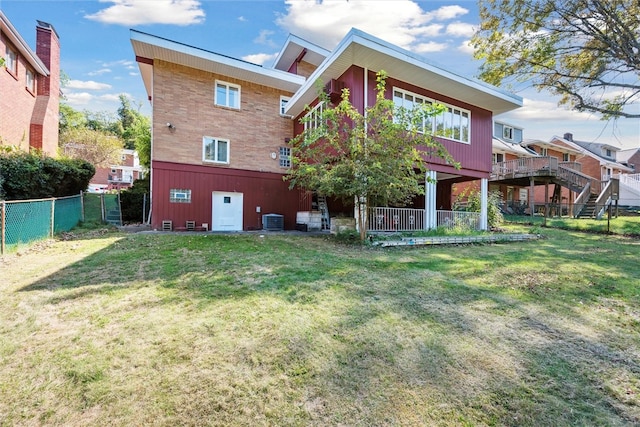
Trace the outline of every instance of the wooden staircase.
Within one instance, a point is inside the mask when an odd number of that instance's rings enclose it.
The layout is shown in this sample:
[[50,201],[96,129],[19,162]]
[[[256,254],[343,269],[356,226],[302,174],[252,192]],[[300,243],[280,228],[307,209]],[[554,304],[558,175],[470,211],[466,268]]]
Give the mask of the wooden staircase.
[[600,195],[591,193],[589,199],[581,210],[581,211],[577,213],[576,218],[594,218],[596,215],[596,201]]

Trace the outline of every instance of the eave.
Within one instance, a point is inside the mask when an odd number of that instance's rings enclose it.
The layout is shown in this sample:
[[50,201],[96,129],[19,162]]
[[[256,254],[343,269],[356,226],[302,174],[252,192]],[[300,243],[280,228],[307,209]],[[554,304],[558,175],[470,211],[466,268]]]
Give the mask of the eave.
[[152,85],[153,65],[155,60],[160,60],[225,76],[231,76],[236,79],[266,86],[292,93],[296,92],[305,81],[304,77],[273,69],[263,67],[259,65],[184,44],[160,37],[137,31],[131,30],[131,42],[145,87],[148,95],[152,97]]
[[4,35],[34,69],[39,75],[49,76],[50,72],[41,60],[28,45],[4,14],[0,10],[0,29]]
[[523,105],[522,98],[475,79],[463,77],[447,71],[428,62],[423,58],[356,29],[352,29],[333,52],[315,71],[287,105],[287,113],[296,116],[317,97],[317,81],[325,82],[340,76],[350,67],[354,65],[374,71],[384,70],[390,76],[401,81],[434,91],[474,106],[491,111],[495,115],[513,110]]

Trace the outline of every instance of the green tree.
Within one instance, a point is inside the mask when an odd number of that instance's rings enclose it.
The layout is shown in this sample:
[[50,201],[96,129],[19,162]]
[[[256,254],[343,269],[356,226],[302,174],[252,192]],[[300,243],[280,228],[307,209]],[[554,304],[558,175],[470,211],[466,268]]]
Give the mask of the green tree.
[[476,50],[475,57],[484,61],[479,78],[498,86],[507,80],[529,82],[539,90],[546,90],[561,96],[559,103],[580,111],[590,111],[601,115],[605,119],[622,117],[631,118],[640,118],[640,113],[624,107],[640,99],[640,2],[633,0],[488,0],[479,2],[481,25],[471,42]]
[[59,107],[59,134],[62,134],[71,129],[81,128],[85,128],[87,125],[87,120],[86,115],[82,112],[74,109],[69,105],[63,102],[60,102]]
[[445,107],[441,105],[422,105],[411,110],[395,108],[394,101],[384,98],[386,73],[382,70],[377,77],[377,92],[375,105],[367,108],[365,114],[360,114],[350,102],[348,89],[343,90],[341,102],[336,107],[329,106],[326,95],[320,94],[324,107],[314,118],[311,113],[306,116],[307,130],[291,141],[292,167],[287,177],[291,186],[316,191],[320,194],[342,198],[347,201],[356,201],[361,239],[365,240],[367,229],[367,209],[370,204],[400,204],[408,202],[415,195],[424,194],[423,180],[427,169],[425,159],[429,155],[454,163],[452,158],[445,148],[428,133],[421,133],[423,120],[443,112]]
[[132,134],[134,138],[134,145],[135,149],[138,153],[140,163],[148,169],[151,167],[151,124],[149,118],[143,115],[138,115],[135,120],[132,127]]
[[73,158],[85,160],[96,167],[108,167],[121,163],[121,151],[123,148],[122,140],[118,137],[107,132],[88,128],[72,128],[66,130],[60,137],[60,142],[65,155]]

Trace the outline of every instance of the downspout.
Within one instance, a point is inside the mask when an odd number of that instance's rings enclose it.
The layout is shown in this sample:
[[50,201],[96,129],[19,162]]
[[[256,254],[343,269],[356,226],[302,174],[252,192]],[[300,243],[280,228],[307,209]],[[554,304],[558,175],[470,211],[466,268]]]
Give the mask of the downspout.
[[[149,171],[149,179],[150,183],[149,188],[149,211],[147,219],[147,224],[151,224],[152,213],[153,207],[153,180],[154,176],[153,169],[153,157],[154,149],[153,151],[154,141],[154,76],[155,72],[154,71],[151,76],[151,84],[152,92],[150,97],[151,107],[151,113],[150,146]],[[152,69],[155,71],[155,67]]]

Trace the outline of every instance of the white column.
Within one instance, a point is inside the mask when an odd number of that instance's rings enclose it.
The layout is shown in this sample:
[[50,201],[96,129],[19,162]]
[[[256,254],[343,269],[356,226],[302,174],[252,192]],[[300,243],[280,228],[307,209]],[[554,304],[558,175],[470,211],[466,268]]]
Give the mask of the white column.
[[[437,228],[436,197],[436,176],[437,176],[435,171],[426,171],[425,192],[425,224],[424,226],[426,230]],[[431,180],[433,182],[428,182]]]
[[488,208],[488,179],[482,177],[481,182],[481,201],[480,224],[480,230],[488,230],[488,216],[487,212]]

